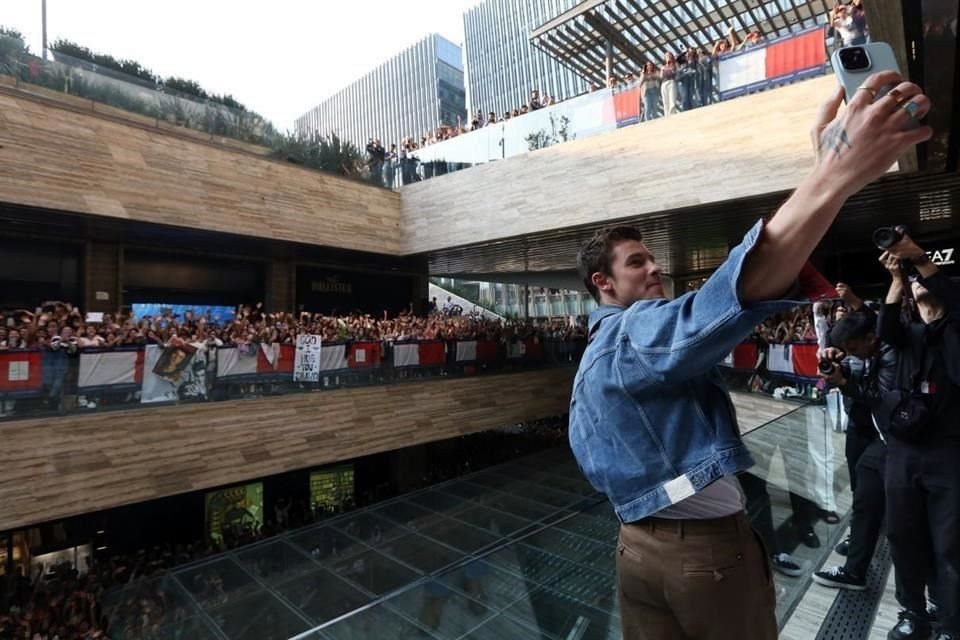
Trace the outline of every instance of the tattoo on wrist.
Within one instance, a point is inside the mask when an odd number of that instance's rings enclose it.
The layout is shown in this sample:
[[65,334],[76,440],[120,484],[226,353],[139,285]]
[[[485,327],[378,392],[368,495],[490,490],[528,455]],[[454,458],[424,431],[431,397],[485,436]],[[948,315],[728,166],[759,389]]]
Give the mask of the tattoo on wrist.
[[846,149],[853,149],[846,130],[840,123],[834,123],[826,129],[821,139],[818,149],[821,154],[827,151],[832,151],[839,156]]

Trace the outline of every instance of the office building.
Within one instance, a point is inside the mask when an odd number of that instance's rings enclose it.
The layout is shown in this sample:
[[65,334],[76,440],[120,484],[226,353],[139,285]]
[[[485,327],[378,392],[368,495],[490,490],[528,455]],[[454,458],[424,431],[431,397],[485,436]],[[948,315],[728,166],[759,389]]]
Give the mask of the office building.
[[431,34],[328,98],[296,120],[295,127],[300,134],[336,132],[343,139],[353,142],[362,148],[370,137],[380,138],[386,146],[407,136],[420,137],[428,130],[443,124],[456,124],[458,117],[466,118],[464,78],[461,48],[438,34]]
[[585,91],[587,86],[582,78],[530,43],[530,34],[537,28],[577,4],[577,0],[487,0],[464,13],[464,29],[467,76],[467,99],[470,113],[496,111],[499,115],[527,103],[531,89],[536,88],[543,94],[563,98],[571,97]]

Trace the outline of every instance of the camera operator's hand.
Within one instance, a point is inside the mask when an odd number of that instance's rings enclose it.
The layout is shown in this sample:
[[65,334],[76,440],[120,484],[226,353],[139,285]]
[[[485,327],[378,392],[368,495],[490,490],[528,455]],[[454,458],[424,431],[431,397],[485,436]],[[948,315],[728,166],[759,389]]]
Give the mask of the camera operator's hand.
[[847,306],[854,310],[857,310],[863,307],[863,300],[857,296],[847,283],[838,282],[835,287],[836,290]]
[[829,347],[817,351],[817,357],[818,361],[824,361],[839,362],[847,355],[843,350],[836,347]]
[[902,232],[902,238],[887,249],[887,252],[900,260],[913,260],[924,257],[926,255],[925,251],[914,242],[901,226],[896,228]]
[[889,273],[894,280],[899,280],[902,276],[902,267],[900,258],[888,251],[884,251],[881,255],[879,259],[880,262]]
[[[843,88],[838,88],[832,98],[821,107],[811,134],[816,153],[817,172],[833,187],[840,190],[845,199],[884,174],[896,161],[899,156],[915,145],[930,139],[934,131],[927,126],[904,130],[912,116],[900,105],[911,102],[917,106],[915,118],[921,118],[929,112],[931,104],[918,85],[905,81],[897,72],[885,71],[870,76],[852,98],[842,113],[838,114],[844,95]],[[888,86],[896,86],[894,91],[876,99],[877,92]]]

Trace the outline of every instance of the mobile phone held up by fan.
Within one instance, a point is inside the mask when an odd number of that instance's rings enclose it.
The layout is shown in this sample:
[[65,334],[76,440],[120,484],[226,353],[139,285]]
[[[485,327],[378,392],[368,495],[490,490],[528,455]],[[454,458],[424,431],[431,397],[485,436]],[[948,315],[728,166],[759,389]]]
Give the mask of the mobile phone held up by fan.
[[[876,73],[886,71],[893,71],[901,74],[892,49],[886,42],[875,42],[845,47],[836,50],[831,57],[831,64],[838,81],[844,88],[847,103],[851,100],[867,78]],[[885,86],[878,89],[875,100],[879,100],[891,90],[894,86]],[[905,128],[914,128],[919,126],[919,122],[911,117]]]

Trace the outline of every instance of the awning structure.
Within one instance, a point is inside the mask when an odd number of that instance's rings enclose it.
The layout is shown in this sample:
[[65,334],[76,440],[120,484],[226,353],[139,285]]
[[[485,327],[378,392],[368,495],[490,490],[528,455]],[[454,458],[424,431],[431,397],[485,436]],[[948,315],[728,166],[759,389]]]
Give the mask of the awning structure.
[[622,78],[629,73],[636,75],[646,61],[661,63],[666,52],[677,54],[695,45],[711,51],[715,41],[727,37],[731,26],[740,40],[750,31],[759,31],[766,40],[824,23],[830,8],[826,0],[585,0],[531,32],[530,42],[590,81],[604,85],[610,74]]

